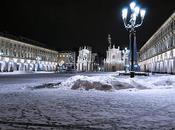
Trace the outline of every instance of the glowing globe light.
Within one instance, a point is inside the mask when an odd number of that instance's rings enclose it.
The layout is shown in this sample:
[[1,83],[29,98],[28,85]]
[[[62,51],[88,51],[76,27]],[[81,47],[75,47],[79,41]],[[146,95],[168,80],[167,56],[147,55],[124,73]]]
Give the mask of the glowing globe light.
[[124,8],[122,11],[122,15],[123,19],[126,19],[127,18],[128,10],[129,9]]
[[140,8],[139,7],[135,7],[134,9],[134,13],[138,16],[139,12],[140,12]]
[[136,3],[135,2],[131,2],[130,5],[131,10],[135,10],[134,9],[136,5]]
[[140,12],[140,15],[143,19],[145,17],[146,11],[147,10],[142,9]]

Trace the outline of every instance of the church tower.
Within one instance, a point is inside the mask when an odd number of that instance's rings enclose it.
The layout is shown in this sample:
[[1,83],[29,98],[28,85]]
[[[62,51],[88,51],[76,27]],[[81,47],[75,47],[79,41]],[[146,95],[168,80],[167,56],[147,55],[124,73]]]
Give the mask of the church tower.
[[111,48],[111,44],[112,44],[111,40],[111,36],[112,35],[108,34],[108,40],[110,50]]

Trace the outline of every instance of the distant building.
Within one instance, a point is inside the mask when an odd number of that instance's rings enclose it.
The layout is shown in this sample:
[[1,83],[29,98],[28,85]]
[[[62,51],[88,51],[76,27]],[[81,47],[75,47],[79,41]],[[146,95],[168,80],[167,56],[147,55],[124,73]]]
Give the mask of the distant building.
[[0,36],[0,72],[4,72],[21,71],[53,71],[56,69],[57,63],[57,57],[58,53],[59,52],[52,50],[42,47],[35,45],[30,42],[24,42],[16,40],[2,36]]
[[93,71],[94,69],[94,61],[97,54],[96,53],[92,53],[92,51],[91,47],[89,47],[83,46],[85,47],[80,47],[79,50],[79,54],[77,60],[77,71]]
[[114,44],[112,48],[111,45],[111,39],[110,35],[108,35],[108,39],[109,45],[108,50],[106,52],[106,59],[104,59],[104,71],[117,71],[127,69],[128,66],[129,68],[129,49],[128,51],[126,47],[124,50],[120,50],[120,47],[116,48]]
[[99,61],[99,57],[97,53],[92,53],[92,57],[93,65],[93,71],[99,71],[99,66],[100,68]]
[[76,69],[76,53],[75,52],[67,51],[68,52],[65,51],[63,52],[58,52],[58,60],[57,71],[60,72],[68,71],[72,71]]
[[175,11],[168,19],[154,34],[144,45],[140,50],[139,64],[141,68],[142,71],[156,72],[167,73],[175,73]]

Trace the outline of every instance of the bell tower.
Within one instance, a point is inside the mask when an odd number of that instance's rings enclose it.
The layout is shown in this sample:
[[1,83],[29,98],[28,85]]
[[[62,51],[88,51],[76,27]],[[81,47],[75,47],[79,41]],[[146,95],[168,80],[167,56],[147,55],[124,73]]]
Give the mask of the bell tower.
[[111,48],[111,44],[112,44],[111,40],[111,36],[112,35],[108,34],[108,40],[110,50]]

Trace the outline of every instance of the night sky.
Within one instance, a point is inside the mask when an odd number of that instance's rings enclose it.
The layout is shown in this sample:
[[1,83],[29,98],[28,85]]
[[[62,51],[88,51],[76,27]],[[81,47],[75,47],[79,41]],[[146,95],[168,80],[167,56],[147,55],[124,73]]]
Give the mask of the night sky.
[[[128,32],[125,30],[121,16],[121,11],[123,7],[127,7],[131,1],[127,0],[1,0],[0,5],[0,32],[7,32],[16,36],[23,36],[40,42],[46,44],[50,48],[60,51],[69,50],[75,51],[78,50],[79,46],[86,45],[93,47],[93,52],[97,52],[101,55],[105,56],[105,52],[108,46],[107,37],[108,34],[111,34],[112,38],[112,42],[117,46],[128,47]],[[175,0],[140,0],[136,2],[142,7],[146,8],[147,11],[143,25],[137,30],[137,43],[139,49],[152,35],[165,21],[173,12],[175,8]]]

